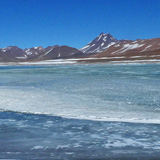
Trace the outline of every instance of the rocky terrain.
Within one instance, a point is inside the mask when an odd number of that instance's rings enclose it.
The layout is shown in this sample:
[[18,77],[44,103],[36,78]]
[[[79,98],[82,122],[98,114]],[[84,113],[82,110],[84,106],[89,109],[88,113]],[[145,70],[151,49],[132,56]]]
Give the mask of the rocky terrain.
[[160,38],[147,39],[127,40],[118,40],[115,38],[110,34],[101,33],[92,41],[85,46],[79,49],[67,46],[60,46],[56,45],[52,46],[48,46],[47,48],[40,47],[42,46],[37,47],[22,49],[16,46],[10,46],[5,48],[1,48],[0,51],[0,62],[18,62],[39,61],[46,60],[76,58],[83,58],[80,60],[76,59],[78,61],[97,62],[118,61],[141,60],[159,60],[160,58]]
[[29,48],[22,50],[24,49],[21,49],[16,46],[10,46],[5,48],[1,48],[0,51],[0,62],[18,62],[33,61],[48,60],[57,59],[70,58],[82,56],[83,54],[82,52],[75,48],[74,48],[67,46],[60,46],[57,45],[53,46],[49,46],[46,48],[40,47],[42,46],[37,47]]
[[[84,47],[80,49],[84,54],[97,51],[96,52],[95,54],[90,56],[90,59],[85,59],[80,61],[94,62],[98,62],[117,61],[129,61],[144,60],[153,61],[160,60],[160,38],[146,39],[129,40],[118,40],[109,34],[107,34],[101,33],[98,37]],[[96,49],[91,46],[96,46]]]

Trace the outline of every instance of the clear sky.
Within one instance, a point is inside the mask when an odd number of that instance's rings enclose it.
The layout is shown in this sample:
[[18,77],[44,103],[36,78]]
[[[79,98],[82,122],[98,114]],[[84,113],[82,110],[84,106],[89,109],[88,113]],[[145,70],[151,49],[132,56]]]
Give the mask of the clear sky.
[[143,39],[160,37],[160,0],[0,0],[0,48],[12,45],[18,46],[22,48],[27,48],[35,46],[41,46],[46,47],[50,45],[68,45],[72,47],[78,48],[82,47],[95,38],[98,34],[102,32],[107,33],[111,33],[115,38],[120,39],[129,39],[134,40],[139,38]]

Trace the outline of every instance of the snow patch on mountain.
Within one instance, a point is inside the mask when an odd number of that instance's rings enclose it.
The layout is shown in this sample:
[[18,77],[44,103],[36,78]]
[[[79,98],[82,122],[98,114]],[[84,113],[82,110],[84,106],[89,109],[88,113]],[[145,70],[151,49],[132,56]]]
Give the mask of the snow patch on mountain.
[[107,50],[106,49],[115,44],[115,42],[111,42],[109,45],[103,48],[103,49]]
[[136,49],[141,47],[145,45],[143,44],[134,43],[132,44],[124,44],[124,46],[122,48],[111,53],[112,55],[115,54],[123,53],[129,50]]
[[148,46],[143,50],[140,52],[148,51],[146,50],[152,46],[153,45],[150,45]]
[[15,57],[18,59],[27,59],[27,55],[25,55],[21,57]]
[[53,50],[53,48],[50,49],[50,50],[45,53],[46,54],[39,56],[41,57],[45,56]]
[[7,50],[6,49],[2,49],[2,52],[6,52]]
[[27,55],[32,55],[32,51],[31,53],[30,49],[26,49],[25,52]]
[[[122,53],[128,50],[139,48],[143,46],[145,44],[141,44],[141,45],[137,43],[136,43],[132,45],[128,44],[125,44],[123,48],[122,49],[123,51],[120,52]],[[123,50],[123,49],[124,49],[125,50]]]

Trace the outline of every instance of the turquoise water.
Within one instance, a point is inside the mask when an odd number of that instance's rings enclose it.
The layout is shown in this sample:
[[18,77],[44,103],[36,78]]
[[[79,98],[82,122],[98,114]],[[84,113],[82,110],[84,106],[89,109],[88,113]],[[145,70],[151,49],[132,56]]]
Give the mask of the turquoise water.
[[6,159],[53,160],[132,160],[157,160],[160,156],[160,71],[160,65],[156,64],[118,65],[99,65],[66,65],[44,66],[12,66],[0,67],[0,153],[0,159]]
[[120,121],[150,123],[160,123],[160,69],[160,65],[155,65],[149,64],[151,65],[68,65],[46,66],[6,67],[0,67],[0,94],[1,98],[0,103],[0,108],[6,110],[53,115],[71,118],[90,119],[109,121]]

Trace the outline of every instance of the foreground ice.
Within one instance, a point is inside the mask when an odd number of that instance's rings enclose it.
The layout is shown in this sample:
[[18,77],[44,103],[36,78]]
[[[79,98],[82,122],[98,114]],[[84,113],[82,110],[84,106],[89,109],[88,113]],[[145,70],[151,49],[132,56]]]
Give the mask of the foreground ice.
[[105,65],[68,65],[46,66],[24,66],[14,67],[10,66],[6,67],[1,67],[0,74],[1,74],[0,81],[0,110],[7,110],[40,114],[56,115],[69,118],[88,119],[106,121],[137,122],[135,123],[155,123],[160,124],[160,80],[160,65],[123,65],[119,66]]
[[10,112],[0,112],[0,155],[0,159],[11,159],[48,160],[117,160],[158,160],[160,156],[160,133],[160,125],[148,124],[120,123],[79,120],[67,119],[59,117],[41,115],[27,114],[18,113]]

